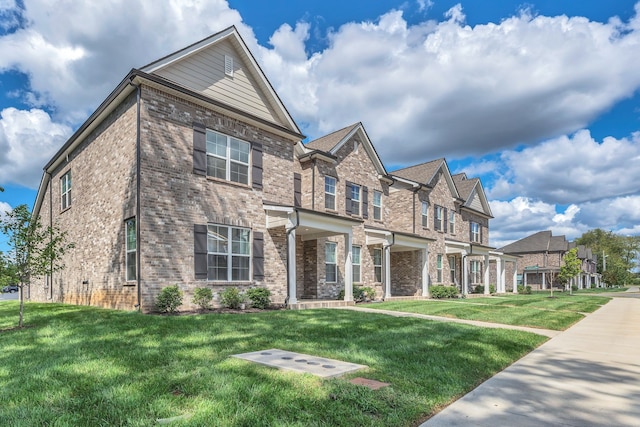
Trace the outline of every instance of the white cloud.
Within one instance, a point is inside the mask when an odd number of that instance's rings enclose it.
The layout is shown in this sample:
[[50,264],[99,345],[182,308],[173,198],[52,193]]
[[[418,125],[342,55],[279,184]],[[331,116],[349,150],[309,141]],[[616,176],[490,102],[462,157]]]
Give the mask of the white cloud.
[[6,218],[6,214],[12,210],[13,209],[8,203],[0,201],[0,221],[2,221]]
[[571,136],[564,136],[546,141],[538,145],[518,151],[507,151],[500,156],[504,168],[495,168],[500,177],[488,192],[492,198],[508,198],[519,195],[561,204],[569,204],[630,195],[639,192],[640,172],[640,132],[636,132],[628,138],[617,139],[609,137],[600,142],[594,140],[588,130],[582,130]]
[[556,235],[564,235],[570,240],[575,239],[590,228],[579,221],[574,220],[580,209],[577,205],[570,205],[563,211],[557,212],[557,206],[537,200],[521,197],[517,197],[509,201],[489,201],[495,218],[491,220],[490,227],[490,245],[497,247],[501,247],[539,231],[550,230]]
[[50,116],[44,111],[37,109],[33,109],[29,111],[22,111],[11,107],[0,111],[0,183],[11,182],[32,188],[36,188],[42,175],[42,168],[52,156],[62,145],[72,132],[70,127],[52,122]]

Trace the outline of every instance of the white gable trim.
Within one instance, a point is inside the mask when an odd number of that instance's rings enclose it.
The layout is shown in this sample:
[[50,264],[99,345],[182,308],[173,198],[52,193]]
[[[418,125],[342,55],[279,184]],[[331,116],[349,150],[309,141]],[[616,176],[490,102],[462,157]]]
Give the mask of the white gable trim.
[[360,135],[363,145],[374,165],[379,175],[387,176],[386,170],[375,150],[372,143],[367,134],[362,123],[358,123],[343,139],[330,150],[330,154],[335,155],[339,149],[357,133]]

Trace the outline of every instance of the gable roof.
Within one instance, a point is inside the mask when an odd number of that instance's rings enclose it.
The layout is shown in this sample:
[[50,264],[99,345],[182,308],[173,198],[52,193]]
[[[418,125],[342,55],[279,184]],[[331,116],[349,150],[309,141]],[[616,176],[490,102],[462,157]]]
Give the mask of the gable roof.
[[[142,67],[139,71],[164,77],[169,80],[215,99],[243,108],[253,109],[256,105],[254,114],[282,125],[297,133],[301,132],[240,35],[235,26],[231,26],[223,30]],[[243,85],[244,94],[234,96],[233,86]],[[227,57],[232,61],[229,70],[225,69]],[[230,79],[225,79],[228,70],[234,77]],[[235,62],[233,58],[237,58],[239,63]]]
[[442,171],[452,196],[457,199],[460,199],[460,195],[453,180],[445,158],[441,158],[404,168],[391,172],[391,176],[415,182],[416,183],[428,186],[433,186],[433,181],[439,171]]
[[363,146],[379,175],[386,177],[388,174],[364,128],[363,122],[358,122],[302,145],[305,155],[314,151],[320,151],[335,157],[338,150],[354,136],[358,135]]
[[452,177],[460,196],[464,201],[463,207],[479,211],[489,216],[493,217],[492,212],[481,182],[480,178],[467,178],[466,173],[459,173]]
[[538,232],[498,249],[498,251],[506,253],[524,253],[547,252],[568,251],[569,244],[564,236],[552,236],[552,232],[547,230]]

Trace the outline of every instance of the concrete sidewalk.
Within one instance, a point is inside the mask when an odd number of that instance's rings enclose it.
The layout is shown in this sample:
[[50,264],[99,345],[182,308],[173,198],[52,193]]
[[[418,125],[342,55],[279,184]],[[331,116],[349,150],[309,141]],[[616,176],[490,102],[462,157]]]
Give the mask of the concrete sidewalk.
[[[640,426],[640,298],[616,298],[566,331],[558,335],[423,423],[420,427],[463,426],[573,426],[577,427],[600,426]],[[640,296],[627,293],[626,297]]]

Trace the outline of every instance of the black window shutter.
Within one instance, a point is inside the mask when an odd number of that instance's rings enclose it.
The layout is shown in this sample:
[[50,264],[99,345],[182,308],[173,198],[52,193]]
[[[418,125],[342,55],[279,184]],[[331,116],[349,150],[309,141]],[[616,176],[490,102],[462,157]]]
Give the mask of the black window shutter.
[[437,214],[438,208],[437,204],[436,206],[435,204],[433,209],[434,221],[434,230],[440,230],[439,226]]
[[294,173],[294,206],[297,207],[301,207],[302,205],[301,196],[302,198],[301,178],[301,174],[297,173]]
[[448,213],[446,208],[443,208],[443,230],[445,233],[448,232]]
[[369,218],[368,217],[368,189],[365,185],[362,188],[362,217],[365,219]]
[[252,152],[252,187],[255,189],[263,189],[263,148],[262,144],[258,143],[253,143]]
[[479,228],[479,243],[482,243],[483,228],[482,225],[479,224],[478,226]]
[[194,263],[195,279],[207,279],[208,274],[207,261],[208,252],[207,249],[207,226],[195,224],[194,227]]
[[206,144],[206,129],[204,125],[199,123],[193,123],[193,170],[194,174],[202,175],[206,175],[207,171]]
[[347,214],[351,214],[352,212],[351,199],[352,201],[352,183],[348,181],[346,181],[345,188],[345,211]]
[[254,230],[253,235],[253,280],[264,280],[264,237],[262,232],[255,232]]

